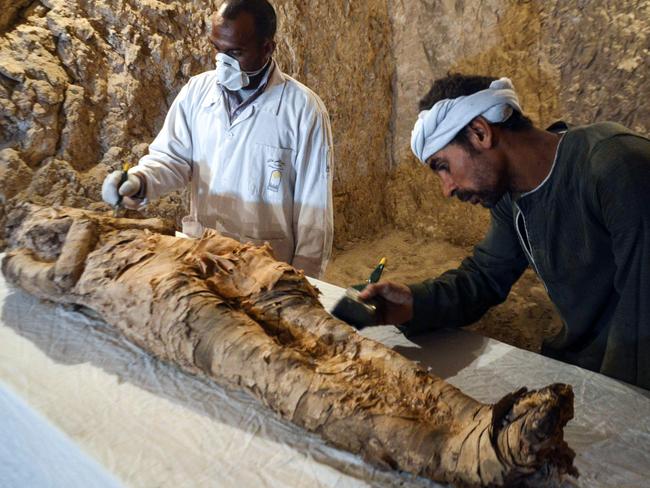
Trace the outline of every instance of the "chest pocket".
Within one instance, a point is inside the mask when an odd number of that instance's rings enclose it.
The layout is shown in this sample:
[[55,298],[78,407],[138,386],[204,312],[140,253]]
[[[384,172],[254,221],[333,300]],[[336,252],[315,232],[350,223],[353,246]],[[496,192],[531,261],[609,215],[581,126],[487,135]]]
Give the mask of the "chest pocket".
[[292,149],[276,147],[259,143],[255,143],[256,163],[256,173],[251,180],[251,188],[249,188],[251,196],[255,196],[264,201],[274,202],[278,202],[291,197],[292,193],[293,185],[295,179],[294,164],[295,153]]

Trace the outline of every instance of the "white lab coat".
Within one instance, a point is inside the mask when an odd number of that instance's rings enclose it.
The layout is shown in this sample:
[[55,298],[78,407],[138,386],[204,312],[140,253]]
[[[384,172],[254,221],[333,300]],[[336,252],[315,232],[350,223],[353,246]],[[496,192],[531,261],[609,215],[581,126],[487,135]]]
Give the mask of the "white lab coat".
[[320,98],[305,86],[283,73],[276,66],[263,93],[247,107],[230,123],[222,93],[217,85],[215,71],[206,72],[192,78],[177,96],[168,113],[163,128],[149,147],[149,151],[130,172],[142,175],[146,180],[146,200],[153,200],[170,191],[184,187],[191,182],[190,215],[184,219],[183,231],[194,237],[200,236],[204,228],[213,228],[223,234],[243,242],[270,243],[276,258],[302,269],[310,276],[319,277],[323,274],[331,253],[333,230],[332,189],[332,137],[328,114]]

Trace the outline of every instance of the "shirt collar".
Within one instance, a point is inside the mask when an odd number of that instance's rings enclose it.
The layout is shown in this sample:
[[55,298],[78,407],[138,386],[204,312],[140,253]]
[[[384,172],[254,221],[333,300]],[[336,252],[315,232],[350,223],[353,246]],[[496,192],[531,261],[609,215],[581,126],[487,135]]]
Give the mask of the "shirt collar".
[[[265,67],[262,78],[260,82],[256,88],[252,89],[251,96],[254,96],[256,93],[264,91],[268,83],[271,74],[275,68],[275,63],[272,59]],[[234,92],[227,89],[219,85],[218,84],[219,89],[225,94],[231,96],[239,93],[245,89],[243,89]]]
[[279,112],[280,105],[287,82],[285,76],[274,62],[274,68],[269,79],[264,93],[258,100],[260,109],[274,113],[276,116]]
[[552,175],[556,166],[562,143],[564,141],[564,137],[565,133],[563,132],[559,139],[555,154],[552,165],[547,175],[539,185],[533,189],[526,192],[522,193],[518,196],[517,201],[536,192],[539,190],[548,182]]
[[268,83],[269,78],[275,67],[273,61],[270,61],[265,68],[258,86],[249,90],[242,89],[238,91],[230,91],[221,85],[219,88],[222,93],[223,100],[231,122],[249,106],[253,105],[254,103],[264,91]]
[[[276,116],[279,112],[280,105],[286,85],[286,77],[273,60],[269,70],[270,74],[263,92],[252,104],[257,106],[259,109],[274,113]],[[206,96],[202,105],[205,109],[221,101],[224,94],[221,88],[215,81],[213,88],[210,89],[210,93]]]

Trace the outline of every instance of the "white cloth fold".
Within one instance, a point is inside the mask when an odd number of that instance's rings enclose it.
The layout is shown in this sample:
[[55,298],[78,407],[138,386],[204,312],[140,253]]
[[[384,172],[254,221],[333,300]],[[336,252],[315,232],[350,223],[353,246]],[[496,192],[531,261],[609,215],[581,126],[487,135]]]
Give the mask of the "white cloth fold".
[[482,116],[491,123],[503,122],[511,116],[514,109],[522,112],[516,92],[510,78],[501,78],[492,82],[488,88],[467,96],[463,96],[453,99],[444,99],[437,102],[431,109],[420,112],[411,136],[411,147],[413,152],[423,164],[431,156],[449,144],[459,132],[477,116]]

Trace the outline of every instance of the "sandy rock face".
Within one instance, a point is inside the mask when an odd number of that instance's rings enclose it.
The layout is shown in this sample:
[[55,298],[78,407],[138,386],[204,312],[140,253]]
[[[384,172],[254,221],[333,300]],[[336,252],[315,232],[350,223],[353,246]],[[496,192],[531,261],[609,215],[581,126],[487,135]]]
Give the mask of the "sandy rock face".
[[[603,0],[589,2],[588,9],[575,2],[523,2],[516,0],[489,0],[482,2],[416,0],[351,2],[347,0],[274,0],[279,20],[276,59],[284,71],[318,92],[330,112],[335,144],[334,196],[336,243],[373,235],[386,221],[418,233],[470,244],[484,231],[487,215],[483,209],[447,204],[434,180],[412,161],[408,142],[417,111],[417,100],[426,92],[430,82],[448,71],[475,72],[509,76],[514,80],[527,113],[541,125],[561,117],[576,123],[607,119],[619,121],[642,133],[650,132],[650,114],[647,102],[650,53],[650,3],[627,0],[611,5]],[[217,0],[180,1],[134,0],[0,0],[0,173],[13,173],[0,181],[0,207],[12,201],[29,199],[38,203],[101,209],[100,186],[105,175],[124,161],[138,161],[160,128],[170,103],[190,76],[212,68],[214,53],[206,38],[206,22],[221,2]],[[145,214],[177,219],[185,214],[186,199],[181,191],[152,204]]]
[[417,116],[417,102],[428,90],[432,81],[450,72],[510,77],[514,83],[525,111],[537,124],[546,125],[560,118],[578,124],[607,120],[620,122],[641,133],[650,134],[650,107],[640,101],[641,94],[650,95],[648,64],[650,60],[650,3],[626,0],[613,4],[604,0],[585,2],[566,2],[559,0],[543,2],[524,2],[516,0],[458,1],[454,2],[405,0],[391,2],[397,77],[395,146],[397,159],[403,159],[408,148],[410,130]]
[[[471,220],[488,219],[486,211],[466,205],[458,206],[445,201],[437,185],[432,185],[410,161],[410,133],[418,113],[418,101],[429,89],[433,80],[444,76],[448,72],[510,77],[515,85],[525,112],[537,125],[546,126],[560,118],[576,125],[606,120],[617,121],[643,134],[650,134],[650,108],[645,101],[650,93],[650,3],[635,0],[574,2],[558,0],[531,2],[517,0],[453,1],[429,0],[390,0],[396,70],[393,145],[393,158],[403,174],[398,184],[406,186],[403,180],[417,180],[408,187],[412,195],[396,204],[412,205],[413,195],[421,202],[410,220],[401,219],[398,212],[389,211],[399,225],[416,230],[423,225],[428,226],[431,213],[441,213],[459,224],[451,227],[441,220],[437,237],[450,237],[446,232],[450,230],[455,241],[473,241],[476,227],[466,224],[468,214]],[[395,206],[394,197],[387,202]]]
[[8,27],[12,25],[15,19],[23,9],[31,3],[31,0],[0,0],[0,34],[4,32]]
[[[93,208],[100,207],[100,186],[105,175],[125,161],[136,162],[160,129],[169,106],[189,77],[212,68],[214,53],[206,38],[208,16],[217,9],[220,1],[92,0],[52,0],[17,2],[0,1],[0,150],[0,171],[21,170],[0,184],[0,205],[10,199]],[[375,228],[381,223],[381,200],[372,193],[367,182],[376,180],[388,170],[386,137],[390,119],[391,68],[388,13],[386,2],[313,1],[281,0],[274,2],[279,18],[277,61],[283,70],[303,82],[319,94],[330,111],[334,133],[336,166],[335,179],[337,239],[345,239],[353,232],[369,233],[367,221]],[[179,219],[185,212],[185,198],[177,192],[154,203],[145,214]]]
[[[4,176],[0,189],[1,201],[28,199],[44,204],[56,203],[90,208],[99,206],[101,181],[106,174],[125,160],[136,160],[143,152],[140,144],[150,142],[161,125],[168,106],[189,76],[210,66],[211,53],[203,34],[208,4],[199,5],[195,2],[157,2],[79,1],[51,0],[25,3],[21,9],[5,10],[2,19],[5,31],[0,41],[0,126],[1,136],[0,169]],[[182,206],[164,208],[171,201],[181,202],[173,196],[149,212],[174,217],[182,213]]]

